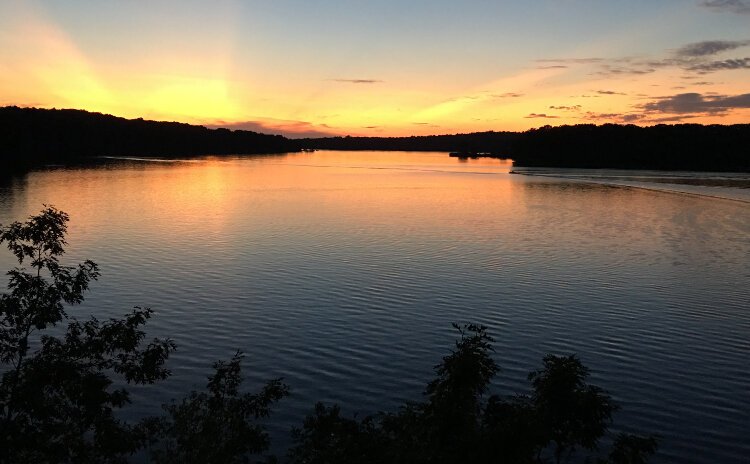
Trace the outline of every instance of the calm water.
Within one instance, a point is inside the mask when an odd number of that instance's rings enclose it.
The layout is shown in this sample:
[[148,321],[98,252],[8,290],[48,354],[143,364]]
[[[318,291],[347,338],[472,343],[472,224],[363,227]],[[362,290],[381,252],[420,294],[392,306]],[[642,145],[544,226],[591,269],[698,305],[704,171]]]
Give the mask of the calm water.
[[[284,376],[293,393],[280,404],[273,428],[278,450],[288,443],[285,432],[320,400],[338,402],[350,413],[392,408],[407,399],[417,399],[434,366],[452,345],[451,321],[488,324],[496,340],[496,357],[503,369],[494,387],[497,393],[526,392],[525,373],[538,367],[544,353],[577,353],[592,370],[592,381],[609,390],[624,408],[616,415],[616,429],[663,435],[657,462],[746,463],[750,454],[750,205],[746,175],[715,183],[716,175],[683,175],[605,172],[544,172],[542,176],[509,175],[510,165],[496,160],[459,161],[441,153],[318,152],[292,155],[168,162],[104,159],[97,166],[49,168],[0,184],[0,224],[29,216],[48,202],[71,214],[69,260],[92,259],[101,265],[102,277],[76,314],[121,315],[134,305],[151,306],[158,314],[149,324],[149,336],[172,336],[180,347],[171,361],[173,379],[154,388],[136,390],[134,416],[147,413],[150,407],[204,385],[211,363],[240,349],[247,354],[245,369],[250,387],[265,379]],[[14,265],[9,253],[1,252],[0,265],[4,270]]]

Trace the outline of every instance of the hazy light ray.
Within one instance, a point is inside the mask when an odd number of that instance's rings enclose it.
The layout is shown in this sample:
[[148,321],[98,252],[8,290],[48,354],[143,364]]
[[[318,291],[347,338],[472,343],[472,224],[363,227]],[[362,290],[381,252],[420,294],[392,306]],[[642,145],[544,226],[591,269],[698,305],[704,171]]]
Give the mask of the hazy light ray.
[[22,19],[13,22],[11,29],[6,32],[4,39],[11,42],[7,45],[15,51],[10,57],[7,66],[13,68],[14,74],[9,80],[25,94],[30,88],[32,93],[41,94],[39,99],[48,102],[47,104],[74,107],[82,106],[97,110],[107,108],[116,100],[102,79],[95,71],[94,67],[63,31],[44,16],[40,10],[32,8],[32,4],[22,4],[19,13]]
[[[475,105],[490,100],[498,100],[492,95],[510,92],[526,93],[534,90],[535,85],[541,81],[559,74],[565,70],[555,69],[537,69],[533,70],[527,70],[515,75],[495,80],[484,84],[455,99],[449,100],[421,110],[410,116],[415,119],[426,120],[441,119],[449,115],[462,112]],[[489,89],[494,93],[488,94],[481,89]]]

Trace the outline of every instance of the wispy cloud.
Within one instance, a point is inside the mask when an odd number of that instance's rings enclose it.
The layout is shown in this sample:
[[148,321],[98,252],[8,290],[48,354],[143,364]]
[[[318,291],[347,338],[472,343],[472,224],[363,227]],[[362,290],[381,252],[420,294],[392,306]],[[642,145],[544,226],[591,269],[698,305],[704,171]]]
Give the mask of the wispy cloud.
[[559,116],[551,115],[549,115],[545,113],[531,113],[528,115],[524,117],[527,118],[540,118],[555,119],[559,118]]
[[631,124],[636,123],[645,124],[676,123],[701,116],[696,114],[687,114],[660,116],[656,116],[645,113],[605,113],[587,112],[583,117],[583,119],[600,123],[605,122],[611,122],[623,124]]
[[590,75],[604,77],[633,76],[650,74],[666,68],[679,68],[689,74],[693,73],[698,75],[727,70],[750,69],[750,58],[744,57],[733,57],[719,58],[718,55],[750,46],[750,39],[744,40],[711,40],[689,43],[674,50],[665,50],[661,56],[649,57],[619,57],[606,59],[600,58],[555,58],[534,60],[540,64],[539,68],[570,67],[575,65],[592,67]]
[[582,119],[590,121],[602,122],[633,123],[641,120],[646,116],[642,113],[601,113],[589,111],[582,115]]
[[736,41],[713,40],[711,41],[704,41],[687,44],[675,50],[674,54],[679,57],[691,58],[715,55],[725,51],[732,50],[750,45],[750,40]]
[[745,58],[729,59],[724,60],[698,63],[685,68],[688,70],[697,72],[701,74],[706,74],[712,72],[724,70],[750,69],[750,57]]
[[582,107],[581,105],[563,106],[555,106],[553,105],[548,107],[551,109],[566,111],[580,111]]
[[735,109],[739,109],[750,108],[750,94],[729,95],[705,95],[698,93],[684,93],[671,96],[663,97],[651,102],[645,104],[641,107],[647,111],[677,114],[702,113],[714,114],[725,113],[730,110]]
[[601,95],[627,95],[626,93],[618,92],[610,90],[598,90],[597,93]]
[[524,94],[515,92],[506,92],[508,93],[496,94],[495,94],[490,95],[494,98],[518,98],[524,96]]
[[538,63],[563,64],[588,64],[604,62],[606,59],[595,57],[586,57],[584,58],[558,58],[544,59],[540,59],[534,60]]
[[341,78],[329,79],[335,82],[355,84],[373,84],[385,82],[378,79],[361,79]]
[[652,63],[636,63],[636,64],[625,66],[620,65],[602,64],[599,71],[593,73],[594,75],[605,76],[634,75],[641,75],[653,73],[657,70],[652,66]]
[[750,14],[750,1],[744,0],[705,0],[700,3],[700,5],[718,11],[726,11],[739,14]]

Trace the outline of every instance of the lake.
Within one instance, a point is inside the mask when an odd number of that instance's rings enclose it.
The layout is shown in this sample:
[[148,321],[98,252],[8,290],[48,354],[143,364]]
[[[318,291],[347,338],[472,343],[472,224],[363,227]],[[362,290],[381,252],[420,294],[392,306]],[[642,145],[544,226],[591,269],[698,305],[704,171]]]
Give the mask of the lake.
[[[178,160],[100,159],[87,166],[50,167],[0,182],[0,224],[23,219],[50,203],[70,214],[68,259],[71,264],[88,258],[100,264],[102,276],[74,315],[120,316],[137,304],[157,311],[147,327],[149,336],[171,336],[179,347],[170,362],[174,377],[153,387],[134,389],[133,418],[158,411],[156,405],[204,386],[212,363],[242,349],[248,389],[267,379],[283,376],[293,392],[277,407],[271,426],[277,453],[289,443],[287,433],[319,400],[340,403],[347,413],[371,413],[417,399],[442,356],[448,353],[456,336],[451,322],[484,323],[495,338],[495,358],[502,368],[492,392],[509,394],[527,392],[526,373],[539,367],[544,353],[577,354],[591,370],[591,381],[609,391],[621,405],[613,430],[661,434],[660,451],[652,463],[747,462],[750,446],[750,175],[734,174],[551,170],[518,170],[532,175],[512,175],[510,162],[491,159],[461,161],[442,153],[318,151],[314,153]],[[9,252],[0,252],[2,270],[15,265]]]

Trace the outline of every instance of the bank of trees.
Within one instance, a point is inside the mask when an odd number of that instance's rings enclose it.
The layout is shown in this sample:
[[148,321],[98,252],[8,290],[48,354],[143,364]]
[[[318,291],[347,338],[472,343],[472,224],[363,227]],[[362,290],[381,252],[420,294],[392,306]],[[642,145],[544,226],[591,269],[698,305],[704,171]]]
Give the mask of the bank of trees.
[[[10,270],[7,291],[0,296],[0,463],[124,463],[136,456],[158,463],[235,463],[276,460],[265,455],[271,442],[260,420],[268,418],[275,403],[290,393],[281,379],[270,380],[257,392],[242,391],[241,352],[228,360],[215,363],[205,391],[193,393],[164,407],[162,413],[133,424],[119,420],[117,411],[129,405],[128,389],[114,385],[151,384],[169,377],[167,362],[176,345],[171,339],[146,339],[143,328],[153,312],[138,307],[120,319],[101,321],[93,317],[80,321],[71,312],[83,299],[90,284],[100,276],[97,265],[89,260],[76,266],[62,265],[68,214],[48,206],[39,215],[0,228],[0,240],[18,260],[20,267]],[[546,356],[540,369],[530,374],[531,394],[507,397],[489,394],[491,382],[500,369],[492,357],[492,339],[483,325],[456,325],[458,338],[453,349],[435,368],[435,378],[425,386],[423,402],[406,403],[398,410],[360,418],[346,417],[337,406],[319,404],[293,433],[294,441],[284,460],[294,463],[522,463],[561,462],[642,463],[656,450],[656,439],[631,435],[611,437],[609,450],[599,450],[617,407],[607,392],[587,382],[588,371],[575,356]]]
[[304,147],[346,150],[406,150],[457,151],[467,155],[481,153],[490,156],[512,159],[517,167],[546,167],[724,171],[750,172],[750,124],[722,125],[681,124],[673,125],[662,124],[650,127],[613,124],[578,124],[580,125],[546,126],[521,132],[483,132],[462,134],[408,137],[334,137],[300,140]]
[[93,156],[142,156],[169,157],[201,155],[248,154],[280,153],[299,150],[299,143],[279,135],[271,135],[242,130],[214,129],[183,123],[129,119],[98,113],[69,109],[49,109],[2,107],[0,111],[0,167],[33,166],[40,163],[63,163]]

